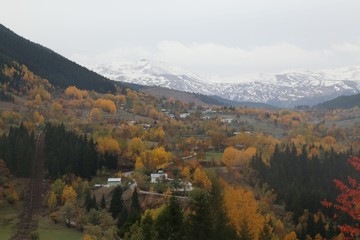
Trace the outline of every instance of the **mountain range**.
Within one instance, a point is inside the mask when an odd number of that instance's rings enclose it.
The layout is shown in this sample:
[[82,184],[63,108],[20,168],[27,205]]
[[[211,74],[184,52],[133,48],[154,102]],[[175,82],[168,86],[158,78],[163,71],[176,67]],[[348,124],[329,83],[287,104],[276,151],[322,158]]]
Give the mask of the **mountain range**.
[[132,62],[122,62],[89,66],[90,69],[112,80],[134,83],[149,86],[159,86],[176,90],[197,93],[207,95],[215,95],[230,100],[238,102],[257,102],[265,103],[279,107],[293,107],[299,105],[308,105],[312,106],[335,98],[342,95],[350,95],[360,93],[360,67],[350,67],[319,71],[295,71],[276,74],[259,75],[254,78],[239,82],[209,82],[204,78],[187,70],[178,67],[170,66],[165,63],[143,59],[143,60]]

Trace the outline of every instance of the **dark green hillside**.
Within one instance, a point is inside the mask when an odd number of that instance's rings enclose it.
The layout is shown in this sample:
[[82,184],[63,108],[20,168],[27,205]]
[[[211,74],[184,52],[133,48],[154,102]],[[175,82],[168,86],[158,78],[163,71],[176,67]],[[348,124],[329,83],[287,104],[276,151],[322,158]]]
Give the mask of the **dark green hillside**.
[[16,34],[4,26],[0,24],[0,65],[2,69],[4,64],[9,64],[13,61],[16,61],[27,66],[35,74],[47,79],[54,85],[64,88],[73,85],[81,89],[94,90],[101,92],[115,92],[114,82],[111,81],[71,61],[49,49],[28,40]]
[[315,108],[324,109],[348,108],[356,107],[354,106],[360,107],[360,94],[356,94],[356,95],[345,96],[341,96],[329,101],[324,102],[315,106]]

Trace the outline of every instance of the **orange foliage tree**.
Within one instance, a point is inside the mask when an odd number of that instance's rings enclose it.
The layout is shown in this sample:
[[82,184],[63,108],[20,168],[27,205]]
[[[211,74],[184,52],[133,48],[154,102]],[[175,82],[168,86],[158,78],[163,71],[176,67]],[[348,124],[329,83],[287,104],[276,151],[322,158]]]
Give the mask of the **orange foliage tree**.
[[256,200],[252,192],[239,187],[235,188],[225,183],[224,196],[225,208],[230,221],[235,228],[239,236],[243,225],[244,225],[245,221],[248,224],[250,232],[254,237],[254,239],[258,239],[259,235],[263,228],[264,218],[259,212],[258,205]]
[[194,184],[199,187],[208,190],[212,189],[211,188],[211,181],[204,170],[200,168],[196,168],[196,169],[194,173]]
[[118,154],[120,150],[120,146],[118,142],[114,139],[110,137],[101,137],[97,139],[98,146],[97,146],[99,154],[105,154],[105,152],[116,154]]
[[162,147],[158,147],[152,150],[148,150],[144,151],[141,155],[141,158],[145,166],[151,169],[161,168],[165,168],[166,166],[172,158],[172,154],[168,152]]
[[256,148],[252,147],[250,147],[245,150],[238,150],[233,147],[229,147],[225,149],[223,157],[223,161],[225,165],[230,167],[244,164],[248,164],[251,159],[256,153]]
[[65,95],[72,98],[78,99],[82,100],[81,99],[88,97],[88,92],[86,90],[82,90],[78,89],[74,86],[69,86],[65,91]]
[[112,100],[100,98],[95,101],[95,106],[98,107],[99,107],[104,111],[111,113],[115,113],[117,110],[115,103]]
[[66,185],[63,190],[61,197],[63,203],[64,203],[68,201],[75,201],[77,197],[77,193],[76,192],[72,187],[73,186],[68,186]]
[[104,117],[101,110],[98,108],[94,108],[90,111],[89,116],[90,120],[96,122],[96,121],[100,121],[104,119]]
[[[351,177],[348,177],[348,185],[339,180],[335,179],[334,182],[336,186],[341,192],[336,199],[337,203],[333,203],[326,200],[322,201],[322,204],[326,207],[333,207],[338,210],[350,216],[354,220],[355,224],[351,225],[345,224],[339,226],[340,230],[344,235],[349,236],[345,239],[358,239],[360,236],[360,228],[359,224],[360,220],[360,183],[355,179]],[[358,171],[360,171],[360,158],[356,157],[352,157],[347,161]]]
[[139,156],[144,150],[145,152],[145,146],[143,142],[140,138],[134,137],[129,143],[127,147],[127,156],[132,159],[135,160],[137,156]]

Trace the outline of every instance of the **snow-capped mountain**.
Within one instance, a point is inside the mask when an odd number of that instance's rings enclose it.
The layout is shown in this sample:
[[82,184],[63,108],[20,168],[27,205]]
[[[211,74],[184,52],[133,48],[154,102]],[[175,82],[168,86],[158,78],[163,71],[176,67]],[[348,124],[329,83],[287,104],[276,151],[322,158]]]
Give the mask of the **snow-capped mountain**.
[[207,81],[203,78],[189,71],[176,67],[169,66],[165,63],[146,60],[141,60],[137,62],[125,62],[105,64],[89,67],[94,71],[113,80],[128,82],[150,86],[159,86],[182,91],[199,93],[207,95],[216,95],[228,99],[241,102],[259,102],[266,103],[281,107],[292,107],[298,105],[313,105],[343,95],[355,94],[360,92],[360,67],[341,68],[332,70],[325,70],[316,72],[306,71],[297,71],[271,75],[259,75],[253,79],[237,83],[231,82],[222,82],[216,83]]
[[104,64],[96,66],[90,66],[89,68],[98,73],[112,80],[129,82],[147,86],[159,86],[172,89],[189,92],[197,92],[208,95],[214,94],[209,90],[209,87],[204,88],[205,81],[199,76],[189,71],[177,67],[169,66],[162,62],[157,62],[144,59],[137,62],[125,62]]

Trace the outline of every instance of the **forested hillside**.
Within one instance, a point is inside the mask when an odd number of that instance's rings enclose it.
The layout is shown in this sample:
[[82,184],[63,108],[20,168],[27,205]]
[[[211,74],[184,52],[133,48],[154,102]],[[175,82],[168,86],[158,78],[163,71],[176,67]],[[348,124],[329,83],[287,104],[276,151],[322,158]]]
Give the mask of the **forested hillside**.
[[356,94],[356,95],[345,96],[341,96],[334,99],[317,105],[315,108],[324,109],[328,109],[345,108],[360,107],[360,94]]
[[[0,65],[2,69],[5,64],[9,66],[14,61],[25,65],[29,68],[36,74],[46,79],[55,86],[59,86],[63,88],[73,85],[83,89],[91,90],[95,90],[99,92],[115,92],[114,82],[107,79],[69,60],[49,49],[19,36],[4,26],[0,24]],[[0,78],[3,78],[2,74],[0,72]]]

